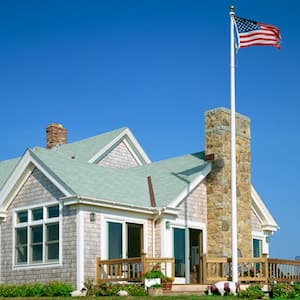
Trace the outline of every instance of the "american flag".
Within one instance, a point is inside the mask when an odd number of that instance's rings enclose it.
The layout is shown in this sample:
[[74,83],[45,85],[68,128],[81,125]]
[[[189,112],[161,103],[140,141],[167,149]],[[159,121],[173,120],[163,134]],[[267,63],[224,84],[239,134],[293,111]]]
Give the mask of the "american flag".
[[242,48],[252,46],[273,46],[280,49],[280,41],[281,37],[279,28],[275,27],[275,26],[262,23],[234,16],[234,19],[237,30],[238,38],[238,48]]

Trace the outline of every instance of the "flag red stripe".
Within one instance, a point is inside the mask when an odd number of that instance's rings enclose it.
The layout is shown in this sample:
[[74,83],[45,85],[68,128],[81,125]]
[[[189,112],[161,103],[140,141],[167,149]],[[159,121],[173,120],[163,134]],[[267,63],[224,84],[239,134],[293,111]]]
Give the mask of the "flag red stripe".
[[258,22],[236,17],[237,23],[236,24],[239,43],[239,47],[242,48],[250,46],[275,46],[276,48],[280,48],[280,41],[281,37],[279,28],[275,27],[275,26]]

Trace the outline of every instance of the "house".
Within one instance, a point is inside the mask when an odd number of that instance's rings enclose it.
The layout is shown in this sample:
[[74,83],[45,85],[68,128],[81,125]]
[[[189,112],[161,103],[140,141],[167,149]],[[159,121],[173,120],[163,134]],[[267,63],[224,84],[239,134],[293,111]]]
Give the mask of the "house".
[[[148,257],[175,257],[175,282],[180,283],[198,282],[195,274],[200,268],[200,258],[203,253],[215,257],[231,257],[230,142],[230,111],[224,108],[216,108],[205,113],[205,148],[203,152],[185,155],[156,162],[152,162],[129,129],[122,128],[76,142],[67,144],[67,131],[61,124],[52,124],[46,129],[47,148],[36,147],[28,150],[19,158],[0,162],[0,240],[1,246],[0,283],[44,282],[58,280],[71,283],[79,289],[87,278],[95,278],[95,257],[106,259],[138,257],[144,253]],[[278,229],[278,225],[251,183],[250,158],[250,119],[237,113],[236,117],[237,141],[237,180],[238,246],[240,255],[244,257],[256,257],[269,252],[268,237]]]

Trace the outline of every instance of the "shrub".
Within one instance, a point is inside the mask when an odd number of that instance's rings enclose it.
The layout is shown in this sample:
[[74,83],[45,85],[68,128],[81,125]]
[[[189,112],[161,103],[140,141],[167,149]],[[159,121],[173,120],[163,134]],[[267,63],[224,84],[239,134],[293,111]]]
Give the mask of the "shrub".
[[246,290],[240,291],[238,294],[239,297],[253,299],[262,299],[264,297],[264,293],[261,288],[261,286],[257,285],[253,285],[248,287],[247,286]]
[[145,273],[144,277],[148,279],[159,278],[163,279],[165,277],[163,273],[160,270],[154,269],[150,271],[146,273]]
[[50,297],[66,296],[70,296],[70,294],[73,290],[73,288],[70,284],[58,282],[49,282],[51,283],[44,284],[42,288],[43,296]]
[[299,298],[300,296],[300,285],[297,283],[293,284],[277,283],[279,284],[274,284],[272,287],[270,295],[273,298],[290,298],[288,299]]
[[4,284],[0,285],[0,297],[39,297],[46,296],[50,297],[57,296],[69,296],[73,289],[71,285],[65,283],[55,282],[53,283],[48,283],[43,285],[39,283],[32,284],[12,285]]
[[93,279],[89,278],[84,282],[84,286],[87,290],[86,295],[88,296],[92,296],[96,294],[95,285],[95,283]]
[[105,283],[99,286],[97,292],[94,294],[97,296],[117,296],[119,291],[123,290],[127,291],[130,296],[145,296],[147,295],[145,289],[139,284],[117,284]]
[[127,285],[126,289],[125,289],[129,294],[131,296],[146,296],[147,294],[144,287],[138,284],[130,284],[132,285]]

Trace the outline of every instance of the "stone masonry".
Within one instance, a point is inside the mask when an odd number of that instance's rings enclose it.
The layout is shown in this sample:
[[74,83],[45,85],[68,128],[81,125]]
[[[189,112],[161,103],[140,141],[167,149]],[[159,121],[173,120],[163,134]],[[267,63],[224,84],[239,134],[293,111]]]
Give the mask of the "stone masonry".
[[[207,178],[207,209],[208,223],[207,227],[208,239],[208,255],[220,257],[225,256],[231,257],[231,172],[231,138],[230,111],[224,108],[217,108],[206,112],[205,122],[206,127],[205,150],[206,154],[215,154],[215,159],[212,165],[212,171]],[[236,113],[236,151],[237,173],[237,186],[238,246],[243,257],[252,257],[252,252],[251,200],[250,146],[250,120],[246,117]]]

